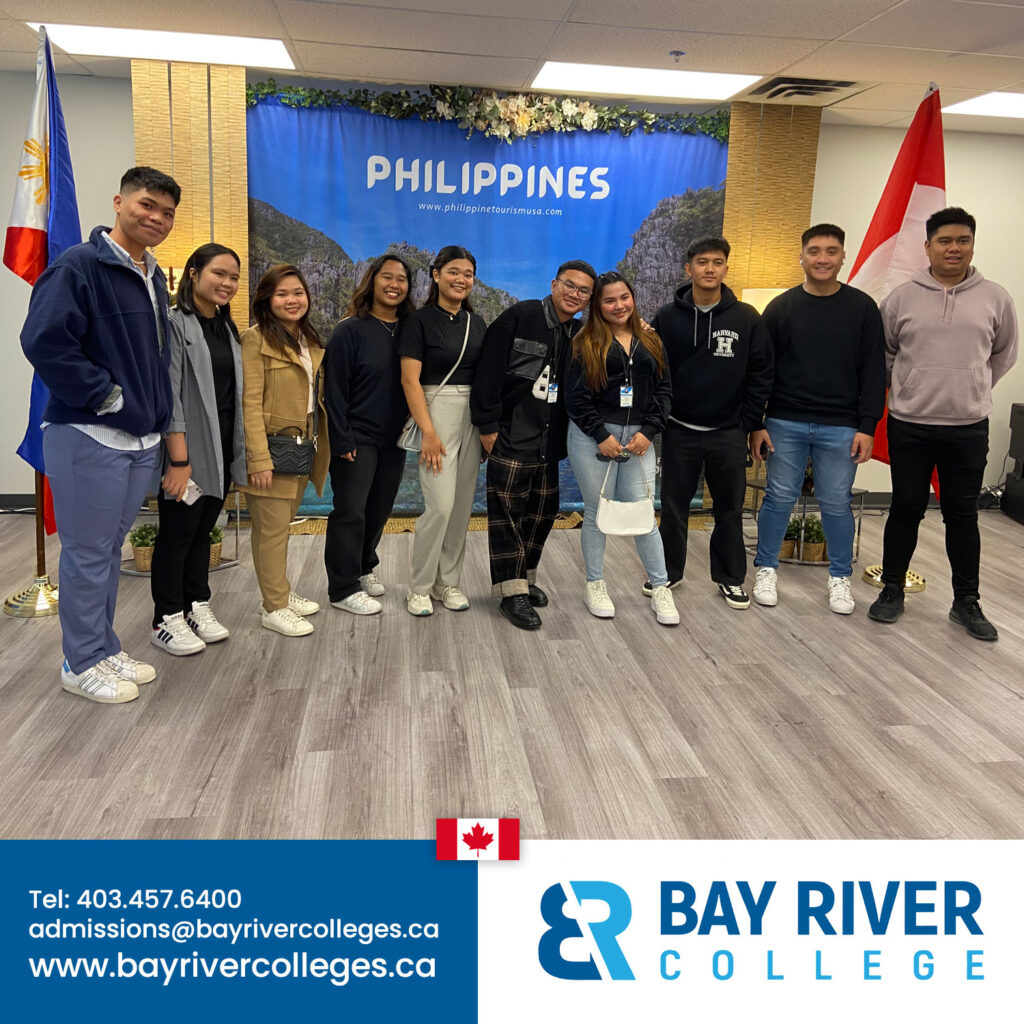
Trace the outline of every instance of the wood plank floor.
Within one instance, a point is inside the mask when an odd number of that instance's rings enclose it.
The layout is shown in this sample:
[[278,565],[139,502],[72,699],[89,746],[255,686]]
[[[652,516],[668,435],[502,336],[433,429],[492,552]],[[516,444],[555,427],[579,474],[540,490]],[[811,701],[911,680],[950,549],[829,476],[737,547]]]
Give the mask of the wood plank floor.
[[[435,816],[519,816],[527,838],[1022,838],[1024,830],[1024,528],[997,512],[983,514],[983,605],[1002,633],[998,644],[975,642],[947,620],[950,592],[939,514],[929,511],[913,567],[930,581],[895,627],[873,625],[863,614],[877,592],[855,577],[856,614],[843,618],[827,611],[824,568],[783,566],[777,609],[728,610],[708,580],[708,532],[691,532],[687,580],[675,594],[684,622],[674,630],[658,626],[638,588],[643,576],[630,541],[610,541],[605,573],[619,612],[614,620],[593,619],[584,611],[578,532],[555,531],[545,554],[541,581],[553,599],[539,633],[521,633],[500,619],[488,594],[485,533],[471,533],[464,586],[475,606],[416,620],[403,610],[410,535],[385,535],[380,575],[390,584],[383,615],[361,618],[326,607],[321,536],[292,537],[290,551],[295,588],[324,602],[313,637],[289,640],[261,628],[246,539],[240,566],[213,575],[215,608],[233,637],[195,657],[174,659],[148,645],[149,580],[123,578],[116,626],[128,652],[155,662],[160,676],[127,706],[99,706],[59,691],[59,622],[0,618],[0,836],[26,838],[369,838],[433,836]],[[33,564],[32,521],[25,516],[0,516],[0,587],[5,595],[28,582]],[[882,516],[865,516],[860,565],[880,561]],[[47,553],[55,576],[58,544],[52,540]]]

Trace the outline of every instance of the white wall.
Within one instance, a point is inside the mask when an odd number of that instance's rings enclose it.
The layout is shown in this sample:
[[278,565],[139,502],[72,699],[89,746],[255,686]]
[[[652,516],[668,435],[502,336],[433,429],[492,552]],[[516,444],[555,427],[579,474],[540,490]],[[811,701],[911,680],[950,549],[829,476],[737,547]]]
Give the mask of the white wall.
[[[58,80],[69,137],[83,237],[97,224],[112,224],[112,203],[122,172],[135,163],[130,82],[126,79],[60,76]],[[0,493],[33,493],[33,470],[15,454],[27,424],[31,369],[20,350],[19,333],[26,313],[31,288],[7,269],[0,265],[0,350],[7,354],[0,380]],[[34,87],[34,75],[0,71],[0,193],[0,231],[6,229]]]
[[[1024,318],[1024,263],[1021,259],[1021,239],[1024,235],[1024,201],[1021,186],[1021,171],[1024,166],[1024,137],[947,131],[945,139],[947,202],[971,211],[978,223],[974,264],[987,277],[1004,286],[1014,298],[1019,318]],[[903,129],[867,128],[823,124],[820,136],[811,223],[825,221],[840,224],[846,231],[847,261],[843,281],[854,260],[905,134]],[[1009,445],[1009,406],[1014,402],[1024,402],[1024,356],[994,390],[994,410],[990,420],[990,450],[985,482],[992,485],[1003,478],[1002,460]],[[873,461],[859,470],[856,485],[874,491],[890,491],[889,467]],[[794,245],[794,263],[800,243]]]

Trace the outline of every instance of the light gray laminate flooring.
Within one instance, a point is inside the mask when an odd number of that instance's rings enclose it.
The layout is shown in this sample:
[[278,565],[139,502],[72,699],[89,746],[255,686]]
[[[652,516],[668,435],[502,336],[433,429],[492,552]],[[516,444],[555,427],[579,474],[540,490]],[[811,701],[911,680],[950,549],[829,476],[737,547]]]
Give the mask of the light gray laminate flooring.
[[[906,614],[893,628],[870,623],[864,613],[877,592],[858,579],[864,563],[880,561],[883,516],[867,516],[854,585],[859,607],[852,617],[828,613],[822,568],[783,566],[778,608],[730,611],[708,579],[708,532],[691,532],[687,581],[675,592],[683,624],[659,628],[639,587],[643,576],[630,540],[610,541],[605,574],[619,613],[613,620],[594,619],[584,611],[578,531],[553,532],[540,576],[553,601],[537,634],[518,632],[498,616],[489,592],[485,533],[470,533],[464,588],[474,602],[470,611],[415,620],[403,608],[411,535],[385,535],[380,573],[389,586],[383,615],[361,618],[328,607],[320,535],[291,538],[292,585],[324,603],[312,637],[288,640],[260,627],[257,592],[244,537],[241,566],[213,574],[214,608],[233,636],[198,656],[174,659],[149,646],[149,580],[123,578],[116,625],[126,651],[156,663],[160,676],[127,706],[98,706],[59,690],[59,621],[0,618],[0,837],[331,838],[431,837],[436,816],[518,816],[526,838],[1024,838],[1024,528],[998,512],[983,514],[983,607],[1002,633],[995,645],[974,641],[947,620],[950,590],[938,512],[928,512],[913,567],[930,580],[926,594],[908,597]],[[27,517],[0,516],[0,583],[6,595],[30,579],[33,565],[32,521]],[[55,577],[58,543],[47,546]]]

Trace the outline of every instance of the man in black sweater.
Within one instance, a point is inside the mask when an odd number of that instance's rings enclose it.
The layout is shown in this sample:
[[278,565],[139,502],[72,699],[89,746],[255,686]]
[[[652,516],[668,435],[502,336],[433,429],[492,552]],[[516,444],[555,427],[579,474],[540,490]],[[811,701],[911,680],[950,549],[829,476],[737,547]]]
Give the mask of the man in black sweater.
[[849,615],[856,608],[851,587],[854,523],[850,502],[856,468],[871,457],[875,427],[883,411],[885,396],[885,353],[881,316],[871,296],[836,280],[845,257],[843,229],[831,224],[818,224],[803,233],[800,260],[806,281],[775,298],[764,312],[774,360],[774,382],[763,428],[750,434],[750,450],[754,459],[768,459],[766,496],[759,513],[754,600],[765,606],[776,606],[779,551],[792,509],[800,493],[809,456],[813,463],[815,497],[820,509],[830,566],[828,588],[830,610]]
[[662,440],[661,532],[670,588],[682,582],[685,566],[689,508],[702,468],[713,503],[714,527],[710,542],[711,577],[730,608],[749,608],[750,600],[743,588],[747,565],[742,533],[742,509],[746,486],[747,435],[760,427],[772,380],[766,332],[760,316],[752,306],[742,303],[724,283],[731,246],[723,237],[705,237],[690,243],[684,268],[692,283],[677,290],[674,301],[658,309],[652,324],[665,345],[673,387],[671,415]]
[[597,277],[591,265],[575,259],[559,266],[548,297],[520,302],[505,310],[488,328],[472,385],[470,404],[473,424],[479,428],[483,447],[488,454],[487,473],[488,532],[492,593],[500,599],[499,612],[519,629],[536,630],[542,625],[536,608],[546,606],[549,598],[536,584],[536,573],[542,550],[557,513],[559,497],[558,462],[566,456],[567,421],[561,387],[573,337],[581,325],[573,316],[587,305]]

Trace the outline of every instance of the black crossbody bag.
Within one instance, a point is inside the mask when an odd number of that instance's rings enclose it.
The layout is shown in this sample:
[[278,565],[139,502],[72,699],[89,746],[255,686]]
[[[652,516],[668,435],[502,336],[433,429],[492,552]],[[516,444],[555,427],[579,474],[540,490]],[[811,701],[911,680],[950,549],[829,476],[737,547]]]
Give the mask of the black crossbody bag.
[[318,368],[313,387],[314,408],[311,434],[300,434],[280,433],[267,436],[268,447],[273,467],[273,472],[285,475],[307,476],[311,474],[317,448],[320,370]]

